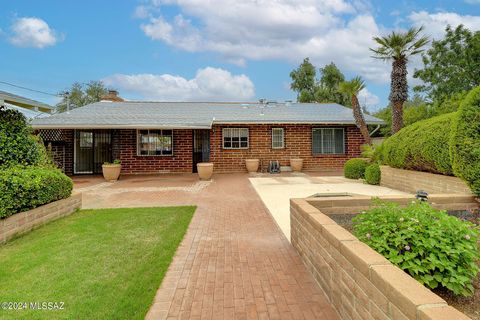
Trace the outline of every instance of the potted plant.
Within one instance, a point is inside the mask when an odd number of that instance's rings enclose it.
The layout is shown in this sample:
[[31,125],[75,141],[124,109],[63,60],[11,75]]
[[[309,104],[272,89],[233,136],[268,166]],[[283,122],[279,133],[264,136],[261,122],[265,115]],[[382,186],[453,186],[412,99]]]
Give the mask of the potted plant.
[[204,162],[202,163],[198,163],[197,165],[197,169],[198,175],[200,180],[210,180],[213,174],[213,172],[214,164],[209,162]]
[[250,173],[257,172],[259,167],[259,159],[247,159],[245,160],[247,171]]
[[302,171],[303,163],[303,159],[297,158],[293,159],[290,159],[290,164],[292,171],[297,172],[298,172]]
[[112,162],[114,163],[105,162],[102,166],[102,172],[105,179],[105,180],[113,182],[117,180],[118,180],[121,170],[121,161],[117,159],[116,159]]

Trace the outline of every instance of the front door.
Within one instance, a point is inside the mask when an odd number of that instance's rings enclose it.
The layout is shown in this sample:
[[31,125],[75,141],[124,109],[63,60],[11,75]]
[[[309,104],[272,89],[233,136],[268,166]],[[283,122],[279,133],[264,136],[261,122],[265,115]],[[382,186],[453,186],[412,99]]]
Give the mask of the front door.
[[193,130],[193,172],[196,173],[197,171],[197,163],[204,162],[208,162],[210,159],[210,130]]
[[102,173],[102,164],[105,162],[112,162],[111,134],[111,130],[76,130],[75,133],[74,162],[74,174],[87,174]]

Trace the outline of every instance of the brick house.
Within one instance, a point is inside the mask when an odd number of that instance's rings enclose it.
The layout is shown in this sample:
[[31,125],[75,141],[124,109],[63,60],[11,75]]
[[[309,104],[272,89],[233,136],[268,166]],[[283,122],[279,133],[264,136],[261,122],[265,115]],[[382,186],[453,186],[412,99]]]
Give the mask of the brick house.
[[[181,172],[195,172],[197,162],[214,162],[215,172],[233,172],[246,171],[245,159],[260,159],[263,170],[271,160],[278,160],[282,166],[288,166],[291,158],[304,158],[304,169],[310,171],[336,169],[341,168],[347,159],[360,156],[360,147],[364,142],[359,130],[355,125],[352,110],[338,104],[272,103],[146,102],[104,101],[32,121],[33,128],[39,131],[44,141],[51,151],[55,160],[67,174],[89,174],[100,173],[103,162],[118,159],[122,162],[122,174]],[[379,119],[365,114],[367,124],[378,125],[384,123]]]

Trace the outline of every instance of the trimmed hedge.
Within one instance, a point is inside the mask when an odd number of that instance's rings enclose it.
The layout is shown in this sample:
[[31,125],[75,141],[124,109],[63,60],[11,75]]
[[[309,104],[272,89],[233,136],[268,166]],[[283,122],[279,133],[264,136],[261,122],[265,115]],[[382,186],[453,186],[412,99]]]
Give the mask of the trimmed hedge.
[[347,161],[346,162],[344,166],[344,175],[346,178],[353,179],[357,179],[364,178],[365,176],[365,172],[366,168],[369,164],[366,160],[357,158],[354,158]]
[[365,181],[369,184],[373,185],[377,185],[380,183],[381,177],[381,172],[380,167],[379,165],[375,163],[368,166],[365,171]]
[[24,115],[17,110],[7,109],[0,105],[0,168],[6,168],[10,166],[21,165],[46,165],[50,162],[45,149],[39,138],[33,135],[32,134],[31,129],[28,125]]
[[467,96],[460,105],[458,116],[453,123],[450,144],[450,153],[452,160],[453,171],[455,175],[467,181],[472,190],[476,195],[480,196],[480,86],[469,92]]
[[57,169],[38,167],[22,167],[18,166],[0,170],[0,218],[4,218],[16,213],[28,210],[51,202],[69,197],[72,191],[73,183],[71,179]]
[[453,175],[452,164],[448,145],[450,138],[450,131],[452,123],[457,118],[457,113],[455,112],[417,122],[409,126],[404,128],[384,141],[381,147],[376,150],[379,157],[383,163],[392,167],[406,169],[431,172],[449,175]]

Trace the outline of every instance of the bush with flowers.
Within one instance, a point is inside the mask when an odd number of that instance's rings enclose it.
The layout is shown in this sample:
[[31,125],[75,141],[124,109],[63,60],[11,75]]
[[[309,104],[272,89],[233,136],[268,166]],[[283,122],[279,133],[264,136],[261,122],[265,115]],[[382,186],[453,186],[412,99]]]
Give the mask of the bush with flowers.
[[373,208],[354,217],[352,221],[354,233],[359,239],[384,256],[390,261],[408,273],[421,283],[430,288],[445,287],[456,295],[469,296],[474,293],[473,281],[479,271],[478,261],[480,257],[478,245],[479,235],[479,228],[471,223],[449,215],[444,211],[434,209],[426,202],[413,201],[406,207],[401,207],[397,204],[376,201]]

